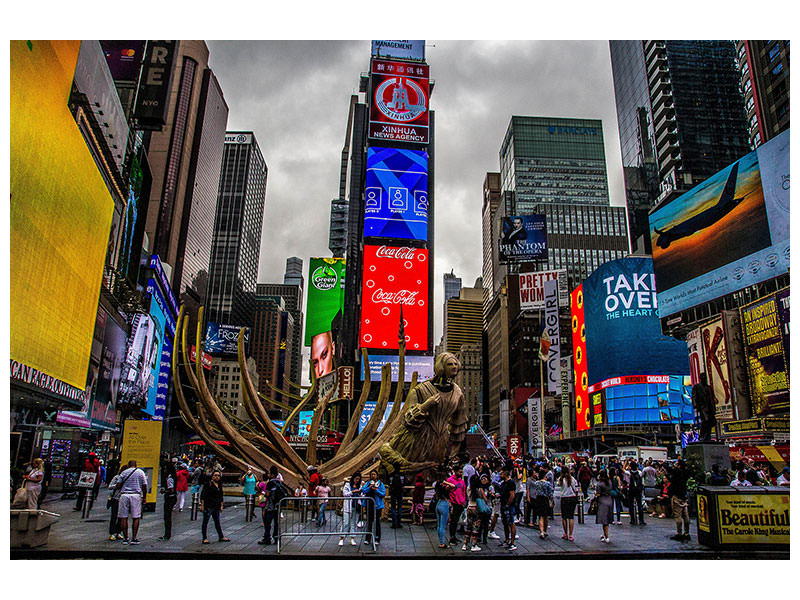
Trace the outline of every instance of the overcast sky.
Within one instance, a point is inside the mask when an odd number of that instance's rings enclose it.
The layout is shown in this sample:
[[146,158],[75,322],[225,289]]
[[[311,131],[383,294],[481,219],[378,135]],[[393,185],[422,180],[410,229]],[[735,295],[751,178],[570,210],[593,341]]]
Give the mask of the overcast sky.
[[[426,57],[435,86],[430,103],[436,114],[435,144],[436,174],[435,188],[434,343],[438,343],[442,334],[443,273],[453,271],[469,287],[481,273],[481,221],[482,185],[486,172],[499,170],[499,147],[512,115],[602,119],[603,125],[611,204],[624,204],[621,162],[608,43],[604,41],[426,41]],[[369,71],[370,40],[350,41],[209,41],[210,65],[220,83],[229,109],[228,130],[253,130],[269,169],[258,282],[282,282],[287,256],[303,258],[306,281],[309,256],[330,256],[328,241],[330,200],[338,196],[340,158],[345,135],[350,95],[357,92],[360,74]]]

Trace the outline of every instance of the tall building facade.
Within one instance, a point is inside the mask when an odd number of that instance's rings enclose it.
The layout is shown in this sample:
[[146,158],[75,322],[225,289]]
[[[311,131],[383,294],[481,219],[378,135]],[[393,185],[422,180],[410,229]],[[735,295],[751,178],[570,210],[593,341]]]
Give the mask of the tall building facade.
[[303,262],[301,258],[297,257],[289,257],[286,261],[286,266],[284,276],[284,284],[297,286],[302,290],[304,286],[304,278],[302,273],[303,269]]
[[483,366],[482,347],[481,343],[466,343],[461,345],[458,354],[461,364],[461,368],[456,378],[456,382],[462,390],[467,408],[469,425],[482,422],[482,374]]
[[[231,359],[216,360],[209,378],[209,388],[223,410],[234,423],[246,423],[251,420],[245,408],[241,381],[239,360]],[[254,357],[248,357],[246,364],[247,370],[255,388],[260,390],[260,377]]]
[[462,281],[460,277],[455,276],[452,270],[450,271],[452,272],[443,274],[444,296],[444,302],[446,303],[448,299],[454,298],[458,298],[462,287]]
[[736,43],[737,57],[741,78],[740,86],[744,97],[749,139],[752,147],[757,147],[789,128],[789,40],[738,40]]
[[329,235],[329,248],[333,257],[339,258],[344,257],[347,246],[347,231],[348,203],[346,199],[342,198],[336,198],[331,201]]
[[283,298],[285,310],[289,312],[292,318],[291,344],[288,355],[289,366],[288,371],[289,379],[298,386],[301,382],[302,372],[302,357],[303,335],[304,316],[302,303],[303,299],[303,289],[300,285],[285,284],[258,283],[256,287],[256,296],[257,300],[262,297],[279,297]]
[[651,253],[646,205],[650,207],[687,190],[745,154],[749,149],[743,99],[739,88],[740,74],[737,68],[735,45],[729,41],[630,40],[610,42],[610,49],[628,206],[631,211],[631,238],[640,252]]
[[458,297],[448,299],[445,303],[444,334],[444,345],[447,352],[458,353],[464,344],[481,345],[483,293],[482,288],[475,288],[461,288]]
[[219,184],[218,201],[211,258],[207,306],[207,321],[243,326],[252,326],[260,250],[262,224],[267,182],[267,166],[252,132],[227,132],[225,139],[222,172]]
[[[257,294],[252,337],[251,339],[252,355],[256,363],[256,370],[259,374],[258,393],[267,398],[288,405],[288,398],[281,393],[298,393],[289,384],[290,358],[293,350],[294,320],[291,314],[286,308],[285,298],[279,296]],[[274,404],[265,403],[265,409],[277,418],[285,417],[285,410]]]
[[576,285],[592,271],[590,267],[626,255],[629,249],[624,207],[611,207],[609,201],[602,122],[598,120],[512,116],[500,150],[500,178],[503,208],[495,213],[496,219],[519,214],[546,214],[548,259],[535,270],[566,268],[571,285]]

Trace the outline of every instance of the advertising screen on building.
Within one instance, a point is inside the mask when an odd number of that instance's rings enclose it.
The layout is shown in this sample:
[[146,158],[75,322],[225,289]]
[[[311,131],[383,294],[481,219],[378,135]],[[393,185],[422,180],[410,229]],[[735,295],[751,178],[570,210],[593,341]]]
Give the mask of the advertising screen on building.
[[362,280],[362,305],[359,347],[386,349],[399,349],[398,336],[402,305],[402,312],[406,349],[414,351],[428,351],[428,250],[400,247],[364,245],[364,268]]
[[[153,315],[142,313],[134,315],[120,382],[119,397],[120,403],[129,404],[141,408],[148,414],[152,415],[154,410],[158,368],[160,363],[161,347],[163,336],[163,313],[160,314],[161,322],[160,324]],[[153,404],[149,407],[148,403],[151,399],[151,391]]]
[[10,358],[80,389],[85,388],[92,340],[114,206],[114,202],[69,108],[68,102],[80,45],[80,41],[37,41],[11,40],[10,45],[10,180],[9,241],[9,342]]
[[137,40],[133,41],[123,40],[102,40],[100,43],[103,49],[106,61],[112,76],[114,80],[121,81],[136,82],[138,78],[144,52],[145,44],[145,40]]
[[616,376],[647,374],[689,375],[688,352],[686,342],[662,335],[659,316],[652,260],[648,257],[635,257],[631,256],[602,264],[583,283],[583,308],[586,331],[586,352],[588,380],[591,384]]
[[127,349],[127,336],[125,332],[112,317],[107,316],[104,331],[104,340],[96,390],[91,409],[92,428],[111,429],[116,429],[117,406],[121,377]]
[[[238,338],[241,327],[237,326],[221,324],[213,322],[208,322],[206,332],[205,351],[212,355],[231,354],[238,354]],[[246,326],[244,334],[245,355],[249,357],[250,328]]]
[[346,262],[344,258],[328,258],[312,257],[309,261],[305,340],[304,345],[310,346],[314,337],[320,334],[330,332],[332,323],[337,314],[343,311]]
[[407,63],[378,59],[373,59],[371,69],[371,92],[369,134],[370,138],[385,141],[398,141],[425,144],[429,144],[429,65],[418,63]]
[[786,273],[789,267],[789,134],[787,130],[679,197],[654,210],[649,217],[660,311],[664,317]]
[[[410,382],[415,371],[418,375],[418,383],[432,378],[434,374],[433,370],[434,360],[434,356],[412,356],[406,355],[404,367],[405,374],[404,379],[406,383]],[[384,364],[390,364],[391,368],[391,382],[399,382],[399,356],[387,355],[380,355],[368,354],[371,381],[380,381],[381,377],[381,370]],[[365,380],[365,366],[363,362],[361,364],[361,379]]]
[[784,324],[781,316],[780,299],[784,297],[788,300],[788,296],[773,294],[756,302],[741,308],[741,320],[743,328],[752,410],[754,416],[761,416],[789,411],[789,362],[784,350],[788,345],[783,334],[784,329],[788,331],[788,321]]
[[[358,433],[361,433],[368,423],[375,411],[376,405],[376,401],[366,401],[359,420],[358,429]],[[390,414],[394,404],[394,401],[389,401],[377,429],[378,433],[382,430]]]
[[574,380],[574,386],[576,413],[576,430],[582,432],[591,428],[588,392],[588,377],[586,353],[586,328],[585,324],[583,286],[579,285],[571,294],[570,300],[571,304],[571,326],[573,350]]
[[428,153],[423,151],[376,147],[370,147],[367,151],[367,162],[364,219],[364,236],[403,239],[428,240]]
[[510,262],[521,262],[533,260],[547,260],[546,215],[529,214],[505,217],[502,219],[500,235],[498,243],[498,253],[500,264],[506,264]]
[[413,60],[424,61],[425,57],[425,40],[372,40],[371,49],[372,56],[380,58],[408,59]]
[[[166,398],[164,396],[164,401],[159,401],[158,397],[159,393],[159,382],[163,379],[162,375],[162,371],[166,371],[166,378],[168,381],[169,371],[169,360],[164,366],[164,353],[166,340],[165,332],[166,318],[160,306],[155,298],[151,297],[150,306],[150,314],[154,321],[156,329],[155,331],[154,346],[158,343],[158,348],[151,360],[152,367],[149,375],[150,381],[147,394],[147,405],[144,411],[155,418],[159,411],[162,418]],[[157,411],[157,405],[160,405],[160,410]]]
[[716,405],[715,415],[718,420],[731,419],[735,418],[733,402],[733,390],[732,390],[727,348],[725,341],[725,329],[723,319],[720,317],[705,325],[699,329],[704,361],[704,371],[707,377],[707,383],[712,388]]
[[553,279],[558,279],[558,296],[559,306],[566,308],[569,304],[568,279],[566,269],[557,270],[521,273],[520,272],[519,277],[520,301],[520,310],[536,310],[543,309],[545,305],[544,294],[544,282]]
[[628,424],[633,423],[672,423],[691,424],[695,418],[691,400],[690,376],[650,375],[630,375],[632,376],[615,377],[592,385],[588,387],[589,409],[591,426]]

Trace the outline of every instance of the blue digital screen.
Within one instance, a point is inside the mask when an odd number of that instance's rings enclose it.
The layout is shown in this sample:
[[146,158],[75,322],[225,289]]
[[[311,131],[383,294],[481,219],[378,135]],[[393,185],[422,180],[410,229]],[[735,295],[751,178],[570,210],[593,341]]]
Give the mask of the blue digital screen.
[[688,383],[688,376],[669,376],[669,384],[626,384],[611,386],[604,389],[605,411],[605,423],[609,425],[629,424],[633,423],[692,424],[694,420],[694,411],[691,401],[691,387]]
[[428,154],[423,151],[376,147],[369,147],[367,153],[364,230],[364,237],[377,237],[420,240],[428,240]]
[[[586,334],[586,348],[589,386],[613,377],[634,375],[661,374],[689,375],[688,348],[686,342],[663,335],[661,331],[652,259],[648,257],[627,257],[603,264],[583,282],[583,300]],[[640,389],[637,394],[647,394],[647,389]]]
[[[166,370],[168,380],[169,366],[162,367],[162,358],[165,326],[166,320],[164,313],[155,298],[151,296],[150,309],[150,314],[156,324],[156,328],[154,340],[157,345],[157,349],[154,355],[154,363],[149,382],[147,393],[147,403],[144,412],[152,416],[156,416],[156,407],[160,404],[164,405],[166,402],[159,402],[157,398],[159,391],[159,383],[162,378],[161,371]],[[163,407],[159,412],[162,419],[163,417]]]

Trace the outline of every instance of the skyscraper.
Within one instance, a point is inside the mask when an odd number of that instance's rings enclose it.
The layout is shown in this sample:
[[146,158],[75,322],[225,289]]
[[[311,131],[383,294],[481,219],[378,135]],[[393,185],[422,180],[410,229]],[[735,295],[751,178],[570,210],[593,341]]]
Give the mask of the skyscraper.
[[286,310],[291,314],[293,326],[291,336],[291,346],[288,353],[288,375],[291,381],[297,385],[301,384],[302,370],[302,354],[304,318],[302,302],[303,302],[303,291],[301,285],[285,284],[258,283],[256,287],[256,297],[279,297],[283,298]]
[[463,344],[471,344],[480,346],[482,330],[482,288],[461,288],[457,297],[450,298],[445,302],[444,335],[445,351],[454,353],[459,352]]
[[443,274],[444,294],[444,302],[446,303],[448,299],[459,297],[460,290],[462,289],[462,281],[460,277],[455,276],[451,268],[451,272]]
[[649,209],[668,198],[684,192],[747,153],[749,149],[743,99],[739,87],[740,74],[736,64],[736,49],[731,41],[628,40],[610,42],[610,48],[628,207],[631,214],[631,237],[638,251],[651,252],[647,214]]
[[789,127],[789,42],[781,40],[740,40],[736,42],[738,64],[741,74],[741,88],[744,96],[749,138],[753,148],[765,143]]
[[[259,374],[258,392],[264,396],[288,405],[288,399],[279,392],[297,393],[296,389],[291,388],[289,384],[290,372],[289,358],[292,353],[292,342],[294,334],[294,320],[286,308],[285,298],[279,296],[257,294],[252,338],[253,357],[256,362],[256,369]],[[271,414],[285,415],[276,405],[264,405]]]
[[333,257],[344,257],[347,245],[347,231],[348,203],[346,199],[340,198],[336,198],[331,201],[330,216],[329,239],[329,248]]
[[252,132],[227,132],[225,138],[222,172],[220,181],[212,250],[207,305],[207,321],[252,327],[260,249],[261,234],[267,177],[267,166]]
[[304,280],[302,272],[303,268],[303,262],[301,258],[297,257],[289,257],[286,261],[286,265],[284,277],[284,285],[291,285],[300,286],[301,292],[304,285]]

